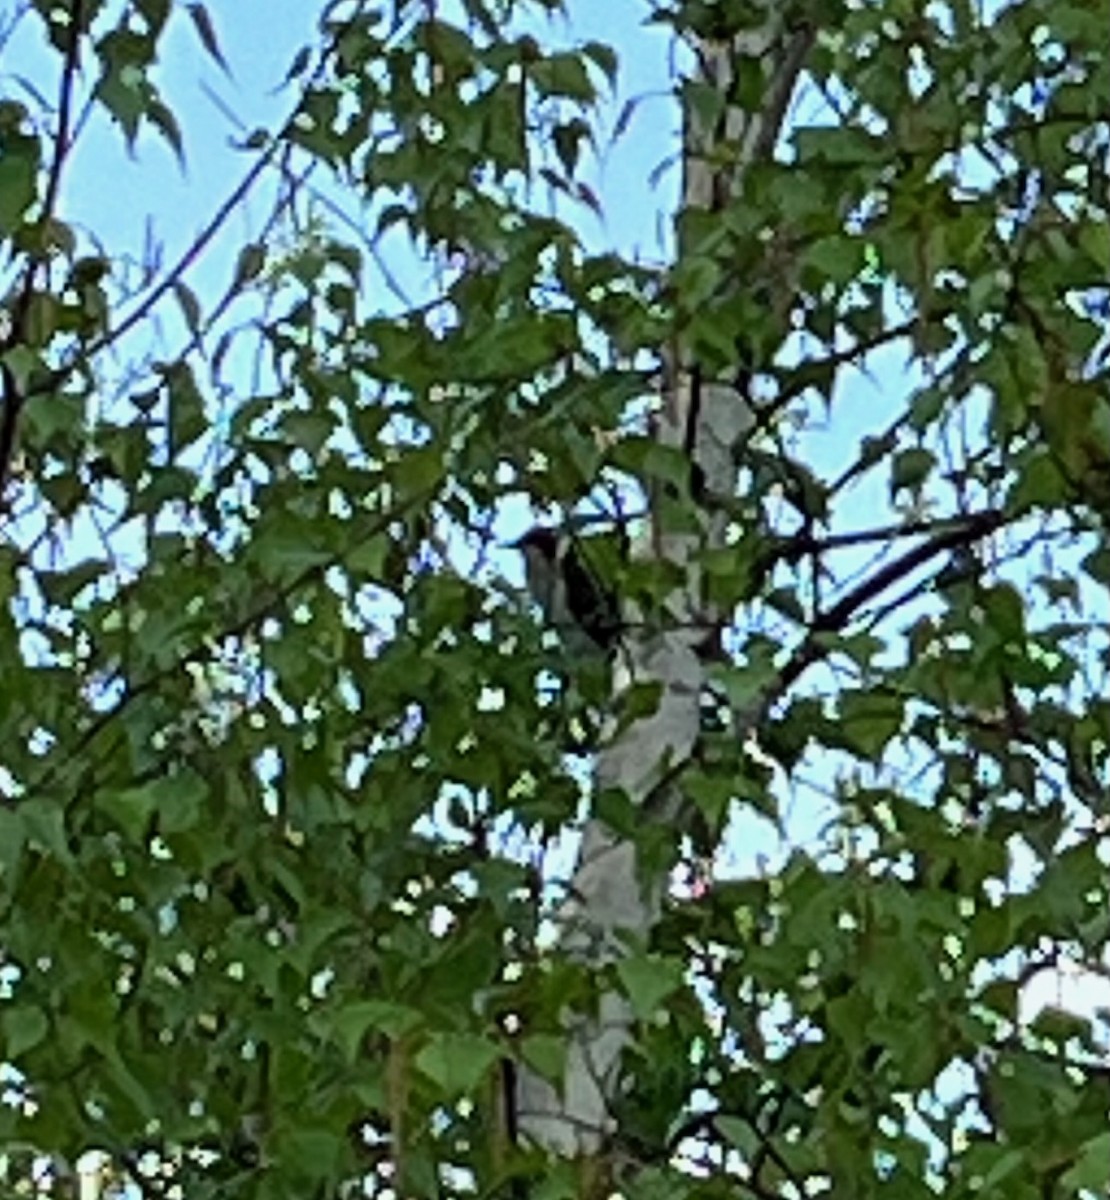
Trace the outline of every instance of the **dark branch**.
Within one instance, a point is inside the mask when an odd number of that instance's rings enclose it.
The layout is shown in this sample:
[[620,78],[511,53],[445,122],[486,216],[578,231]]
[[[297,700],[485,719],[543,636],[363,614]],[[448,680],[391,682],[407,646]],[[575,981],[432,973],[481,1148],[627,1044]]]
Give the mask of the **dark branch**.
[[[903,555],[859,584],[830,608],[816,615],[803,642],[777,677],[775,692],[780,696],[812,665],[824,656],[825,650],[820,641],[822,635],[840,632],[859,609],[876,598],[888,588],[939,555],[973,544],[1005,524],[1006,516],[998,510],[988,510],[968,517],[964,524],[936,535]],[[767,703],[771,703],[775,697],[769,697]]]

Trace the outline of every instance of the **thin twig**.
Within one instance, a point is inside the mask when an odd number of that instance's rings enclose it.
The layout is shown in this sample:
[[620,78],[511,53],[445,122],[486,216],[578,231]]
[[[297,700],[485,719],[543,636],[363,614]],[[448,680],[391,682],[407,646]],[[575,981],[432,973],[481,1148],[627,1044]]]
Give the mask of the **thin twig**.
[[54,151],[43,202],[43,221],[48,220],[53,213],[61,180],[62,169],[70,147],[70,123],[73,89],[79,62],[79,36],[81,29],[83,0],[73,0],[71,19],[70,40],[66,50],[60,89],[58,116],[58,128],[54,146]]

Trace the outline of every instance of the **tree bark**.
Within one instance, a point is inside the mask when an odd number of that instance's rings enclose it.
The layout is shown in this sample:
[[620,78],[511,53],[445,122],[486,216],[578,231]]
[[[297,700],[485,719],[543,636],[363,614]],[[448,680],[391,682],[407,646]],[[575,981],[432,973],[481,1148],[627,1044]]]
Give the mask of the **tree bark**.
[[[653,428],[659,442],[690,457],[691,497],[698,507],[698,528],[674,521],[666,496],[653,497],[650,534],[633,552],[682,568],[686,583],[666,600],[664,626],[628,635],[615,683],[617,693],[633,684],[657,685],[660,697],[656,710],[628,726],[598,754],[595,791],[618,788],[649,818],[673,820],[680,801],[673,782],[696,751],[700,732],[700,699],[706,680],[705,638],[728,617],[706,603],[697,565],[702,551],[724,544],[727,509],[718,502],[735,496],[738,449],[753,422],[747,375],[735,371],[726,379],[710,378],[677,339],[664,353],[666,386]],[[790,31],[772,5],[765,26],[718,41],[701,39],[694,45],[696,69],[686,88],[711,86],[721,98],[717,121],[701,121],[686,101],[682,213],[722,211],[740,191],[747,166],[772,153],[813,34],[807,29]],[[561,1090],[525,1068],[517,1074],[518,1128],[522,1137],[557,1153],[594,1162],[591,1177],[609,1177],[602,1160],[615,1125],[611,1110],[620,1085],[621,1055],[633,1039],[633,1013],[626,997],[614,989],[603,996],[596,1015],[566,1014],[567,1058]],[[595,818],[585,827],[569,897],[560,915],[562,953],[597,968],[648,942],[668,883],[664,874],[647,879],[634,842],[617,836]],[[746,111],[735,102],[736,86],[747,71],[761,73],[764,101],[757,112]],[[693,251],[680,213],[677,246],[680,260]]]

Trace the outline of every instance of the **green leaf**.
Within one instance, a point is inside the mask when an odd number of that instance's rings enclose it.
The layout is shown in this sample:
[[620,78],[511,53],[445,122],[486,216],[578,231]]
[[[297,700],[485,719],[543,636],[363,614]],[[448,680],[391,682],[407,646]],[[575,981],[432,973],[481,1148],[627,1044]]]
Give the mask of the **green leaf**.
[[1045,1038],[1062,1045],[1072,1038],[1078,1038],[1085,1041],[1091,1036],[1091,1022],[1087,1019],[1055,1006],[1045,1006],[1029,1025],[1030,1032],[1036,1036]]
[[53,297],[42,293],[37,293],[31,297],[27,307],[25,322],[27,340],[32,346],[40,348],[48,345],[63,319],[63,311]]
[[123,128],[128,145],[132,146],[140,124],[156,95],[147,74],[153,57],[153,44],[148,35],[123,27],[117,27],[106,34],[96,45],[103,72],[93,93],[120,123]]
[[261,243],[252,242],[247,244],[240,250],[235,269],[233,287],[239,288],[259,276],[266,262],[266,247]]
[[815,269],[823,279],[841,285],[848,283],[858,275],[863,265],[862,246],[858,240],[847,235],[819,239],[806,249],[805,261]]
[[[33,374],[41,365],[41,356],[32,348],[25,345],[17,345],[0,355],[0,360],[10,373],[17,387],[21,392],[26,390],[29,381]],[[50,412],[57,412],[63,405],[58,403],[52,398],[40,398],[29,407],[36,415],[45,418],[39,423],[51,426],[46,436],[56,427],[49,420]]]
[[0,135],[0,236],[7,237],[21,226],[24,215],[36,197],[37,190],[36,186],[39,161],[39,145],[37,139],[4,130]]
[[332,1177],[339,1168],[348,1142],[342,1131],[334,1129],[310,1128],[299,1125],[283,1132],[279,1140],[281,1165],[296,1177],[316,1179]]
[[870,164],[880,164],[887,160],[889,152],[883,139],[858,127],[839,126],[826,128],[804,127],[795,134],[794,141],[801,164],[814,163],[824,163],[847,166],[862,166]]
[[20,812],[5,806],[0,806],[0,888],[7,889],[10,885],[20,862],[25,840],[25,832]]
[[981,1190],[988,1194],[990,1189],[1015,1175],[1019,1171],[1024,1172],[1027,1161],[1025,1151],[1015,1148],[1000,1152],[989,1172],[982,1179]]
[[286,85],[303,75],[311,61],[312,49],[309,45],[304,45],[297,50],[282,83]]
[[316,457],[332,435],[336,426],[336,419],[331,413],[323,411],[299,412],[295,411],[287,414],[282,420],[282,430],[291,443],[306,450],[312,458]]
[[1081,562],[1082,569],[1093,579],[1101,583],[1110,585],[1110,547],[1100,547],[1088,554]]
[[683,986],[685,968],[681,960],[654,954],[643,954],[617,960],[616,970],[637,1018],[643,1020],[650,1018],[658,1009],[662,1002]]
[[726,1115],[716,1115],[713,1121],[714,1127],[719,1130],[723,1137],[747,1159],[759,1150],[762,1140],[761,1134],[747,1120]]
[[1110,1132],[1104,1132],[1097,1135],[1083,1144],[1079,1157],[1060,1179],[1061,1186],[1070,1190],[1081,1191],[1085,1190],[1094,1197],[1106,1186],[1110,1161]]
[[531,1197],[535,1200],[580,1200],[582,1193],[580,1168],[575,1164],[554,1160],[531,1190]]
[[383,578],[383,573],[393,548],[392,544],[385,533],[371,537],[360,539],[352,550],[344,556],[344,560],[350,572],[370,580],[379,580]]
[[594,41],[590,41],[582,46],[582,53],[591,60],[601,69],[610,85],[615,84],[618,72],[619,62],[616,50],[610,45]]
[[169,394],[169,442],[171,454],[175,456],[192,443],[208,428],[204,399],[197,385],[191,368],[186,363],[178,362],[163,367],[161,372]]
[[171,7],[172,0],[135,0],[135,6],[142,15],[155,34],[160,34],[167,20]]
[[520,1046],[521,1056],[526,1064],[550,1082],[557,1085],[561,1082],[564,1074],[568,1047],[565,1037],[548,1034],[533,1034],[522,1038]]
[[100,809],[120,826],[131,841],[140,842],[145,838],[153,817],[159,807],[159,782],[152,782],[143,785],[119,790],[104,790],[97,794],[96,803]]
[[187,9],[202,44],[207,52],[218,64],[227,75],[231,74],[228,64],[220,48],[213,24],[207,10],[203,4],[195,2],[187,4]]
[[156,794],[159,819],[158,824],[161,831],[168,834],[180,833],[194,829],[201,820],[204,802],[209,794],[209,783],[200,775],[188,768],[173,774],[156,786]]
[[585,104],[592,104],[596,98],[596,91],[581,57],[577,53],[563,52],[550,54],[528,66],[528,78],[542,97],[564,97]]
[[16,1059],[28,1050],[32,1049],[46,1037],[49,1030],[49,1020],[40,1008],[27,1005],[18,1005],[13,1008],[9,1008],[3,1013],[2,1026],[4,1035],[3,1044],[0,1050],[6,1057]]
[[622,721],[628,723],[653,716],[658,710],[664,693],[662,684],[656,681],[631,684],[621,696],[621,707],[620,712]]
[[313,568],[336,560],[338,556],[329,550],[306,543],[304,533],[294,529],[288,530],[273,528],[264,535],[256,537],[253,549],[264,577],[275,582],[283,583],[311,572]]
[[175,280],[173,284],[173,291],[180,307],[187,327],[190,333],[195,336],[199,333],[201,321],[201,311],[200,304],[194,292],[180,280]]
[[1025,621],[1025,607],[1022,596],[1015,588],[1005,583],[984,590],[980,598],[985,611],[986,620],[1003,641],[1018,645],[1024,645],[1026,636]]
[[923,448],[912,448],[899,452],[894,456],[891,473],[891,489],[892,493],[905,489],[915,491],[919,491],[936,464],[935,456],[929,451]]
[[185,154],[183,136],[177,120],[173,112],[160,100],[155,96],[151,96],[146,111],[146,115],[149,120],[163,135],[173,149],[181,167],[185,166]]
[[27,842],[36,843],[51,854],[61,864],[72,866],[74,861],[65,825],[65,814],[61,807],[51,799],[42,799],[21,803],[19,810]]
[[361,1053],[363,1040],[370,1031],[379,1032],[393,1039],[402,1037],[419,1027],[422,1019],[417,1011],[404,1005],[386,1001],[366,1000],[347,1003],[326,1023],[337,1039],[348,1063],[356,1063]]
[[[106,1037],[95,1040],[90,1039],[90,1045],[94,1046],[105,1058],[105,1076],[132,1106],[138,1119],[143,1122],[148,1121],[156,1115],[154,1102],[150,1094],[130,1067],[126,1064],[116,1048],[108,1043]],[[109,1006],[101,1004],[105,1009]]]
[[1053,455],[1046,450],[1037,450],[1019,469],[1013,479],[1006,501],[1007,510],[1020,515],[1031,509],[1052,509],[1063,501],[1068,495],[1067,479]]
[[434,1035],[415,1057],[415,1065],[449,1095],[469,1094],[476,1090],[490,1069],[501,1056],[501,1051],[497,1044],[479,1035],[444,1033]]
[[904,717],[904,701],[898,697],[869,692],[848,692],[840,698],[838,727],[844,745],[853,750],[866,760],[874,762],[878,760],[889,741],[901,731]]
[[558,158],[567,177],[573,177],[578,162],[581,142],[588,139],[590,134],[589,126],[580,119],[576,118],[556,125],[552,132],[553,144]]

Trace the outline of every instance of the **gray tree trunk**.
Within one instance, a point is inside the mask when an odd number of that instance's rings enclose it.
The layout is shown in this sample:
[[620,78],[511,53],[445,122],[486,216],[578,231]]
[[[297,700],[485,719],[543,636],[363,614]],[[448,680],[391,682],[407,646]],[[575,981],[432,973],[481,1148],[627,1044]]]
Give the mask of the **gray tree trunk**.
[[[667,628],[629,637],[616,688],[649,682],[662,689],[658,709],[629,726],[598,755],[596,790],[617,786],[647,815],[674,817],[676,800],[668,783],[692,757],[699,738],[700,700],[707,672],[701,645],[725,616],[705,604],[696,563],[702,551],[722,544],[727,522],[712,500],[734,496],[736,485],[736,447],[753,423],[744,381],[707,379],[681,347],[665,354],[667,382],[654,429],[660,442],[687,452],[706,487],[700,530],[693,534],[668,528],[665,506],[655,506],[650,539],[633,551],[683,567],[686,584],[669,599]],[[717,120],[699,120],[688,102],[685,120],[683,209],[719,212],[738,192],[746,166],[772,153],[811,38],[809,30],[792,31],[773,13],[764,28],[721,42],[701,41],[696,47],[696,69],[688,88],[710,88],[720,97]],[[603,997],[596,1018],[567,1014],[567,1064],[561,1090],[528,1070],[521,1071],[517,1087],[517,1129],[523,1137],[565,1156],[599,1159],[614,1128],[612,1106],[619,1087],[621,1054],[633,1037],[633,1016],[626,997],[614,990]],[[584,831],[570,895],[560,915],[562,952],[597,967],[648,943],[668,881],[663,877],[646,879],[634,845],[592,819]],[[761,73],[764,101],[758,112],[747,112],[731,102],[737,79],[745,72]],[[680,225],[679,257],[694,251]]]

